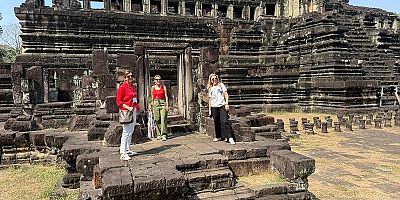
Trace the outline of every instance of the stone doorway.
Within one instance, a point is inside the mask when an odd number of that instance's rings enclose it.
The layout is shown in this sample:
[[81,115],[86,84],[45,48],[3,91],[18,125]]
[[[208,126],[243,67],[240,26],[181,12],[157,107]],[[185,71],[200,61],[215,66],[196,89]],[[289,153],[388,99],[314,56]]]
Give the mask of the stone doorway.
[[[163,83],[167,87],[169,98],[169,106],[170,108],[169,115],[180,115],[185,119],[190,120],[189,110],[190,108],[189,104],[193,101],[193,69],[191,48],[186,44],[178,44],[180,45],[172,44],[166,45],[165,43],[161,44],[155,43],[145,43],[143,44],[139,44],[144,46],[145,51],[144,72],[139,75],[139,81],[144,80],[143,89],[143,102],[148,102],[148,98],[151,94],[151,86],[154,85],[154,76],[158,74],[162,77]],[[146,104],[146,109],[149,107]],[[139,88],[139,94],[141,89]]]

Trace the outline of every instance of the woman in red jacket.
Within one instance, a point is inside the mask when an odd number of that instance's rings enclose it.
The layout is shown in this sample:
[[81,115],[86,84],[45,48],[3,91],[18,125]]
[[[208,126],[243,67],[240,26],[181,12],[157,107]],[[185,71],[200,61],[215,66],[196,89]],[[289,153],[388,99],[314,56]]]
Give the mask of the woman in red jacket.
[[116,102],[121,112],[125,112],[129,111],[132,112],[132,118],[131,122],[122,123],[123,128],[123,132],[121,137],[120,152],[121,156],[121,160],[131,160],[130,156],[132,156],[136,153],[130,151],[130,147],[132,136],[136,123],[136,113],[140,110],[140,106],[137,99],[137,93],[135,87],[132,82],[133,78],[133,75],[131,71],[126,71],[125,73],[124,82],[118,89],[116,97]]

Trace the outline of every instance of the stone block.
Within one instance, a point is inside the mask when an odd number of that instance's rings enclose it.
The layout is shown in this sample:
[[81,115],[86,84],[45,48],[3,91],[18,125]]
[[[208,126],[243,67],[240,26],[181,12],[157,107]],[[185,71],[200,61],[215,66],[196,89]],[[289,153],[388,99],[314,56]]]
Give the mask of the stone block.
[[104,88],[113,88],[115,89],[115,93],[114,94],[116,93],[116,89],[117,83],[116,78],[114,74],[102,74],[97,76],[99,83],[99,88],[100,90]]
[[235,122],[231,123],[231,130],[236,141],[239,142],[248,142],[255,141],[255,131],[253,130],[245,124],[243,123],[238,122]]
[[59,148],[57,149],[61,149],[66,141],[68,140],[68,137],[66,136],[54,136],[54,147]]
[[4,129],[7,130],[11,130],[13,124],[15,123],[16,119],[14,118],[9,118],[4,124]]
[[288,144],[290,143],[284,142],[271,142],[267,143],[267,156],[271,156],[271,153],[275,151],[283,150],[287,150],[290,151],[291,149],[290,145]]
[[102,193],[101,189],[96,189],[93,184],[92,181],[80,181],[79,194],[78,200],[101,200],[102,198]]
[[249,108],[245,106],[230,106],[229,110],[229,114],[236,117],[245,117],[250,115],[251,113],[251,112],[250,108]]
[[92,55],[92,59],[93,75],[108,74],[109,72],[108,61],[108,57],[107,52],[105,52],[101,50],[95,50]]
[[122,125],[118,122],[111,122],[110,125],[105,133],[104,138],[107,144],[107,146],[116,146],[114,147],[120,146],[120,144],[122,133],[122,129],[123,131]]
[[94,168],[99,162],[99,154],[97,153],[93,153],[89,154],[82,154],[77,156],[76,167],[77,171],[81,173],[82,174],[81,179],[81,181],[88,181],[92,180],[94,173]]
[[46,138],[44,138],[46,146],[49,147],[54,147],[55,145],[55,138],[54,140],[55,135],[51,134],[43,136]]
[[[15,135],[15,137],[14,142],[17,147],[29,147],[30,145],[29,132],[17,132]],[[0,144],[2,143],[1,141]]]
[[118,168],[113,168],[108,170],[103,173],[102,177],[102,181],[103,185],[102,184],[103,197],[106,199],[134,199],[134,193],[133,189],[134,187],[134,183],[129,168],[125,167],[120,167]]
[[243,176],[249,176],[269,171],[270,169],[270,159],[266,157],[263,157],[259,158],[252,158],[244,160],[232,160],[228,162],[228,164],[234,175],[238,177]]
[[288,181],[298,183],[300,188],[308,188],[308,182],[307,180],[308,176],[312,174],[315,170],[315,160],[311,158],[302,155],[288,150],[278,150],[280,151],[275,151],[271,153],[271,163],[272,167],[281,173]]
[[69,173],[64,176],[62,181],[62,185],[64,188],[75,189],[79,188],[80,184],[80,178],[81,174],[79,173]]
[[88,141],[103,140],[106,132],[107,132],[107,127],[90,127],[87,134],[88,137]]
[[141,55],[139,56],[144,55],[145,49],[145,47],[143,46],[136,46],[134,47],[135,51],[135,53],[134,51],[135,55]]
[[11,126],[11,130],[21,132],[29,131],[34,130],[36,126],[35,127],[35,122],[33,121],[18,121],[16,120]]
[[250,187],[256,197],[267,197],[271,195],[275,195],[286,194],[288,189],[288,184],[282,184],[270,184],[263,186]]
[[30,132],[29,135],[30,141],[34,146],[41,147],[46,146],[45,139],[45,134],[41,132]]
[[110,124],[110,121],[104,121],[98,120],[94,120],[92,124],[94,127],[99,127],[108,128]]
[[13,146],[15,145],[14,140],[16,137],[16,133],[14,132],[4,132],[6,133],[1,133],[0,136],[0,145],[3,146]]
[[225,156],[230,160],[239,160],[246,159],[247,157],[247,153],[246,149],[225,149],[227,150],[222,150],[221,154],[224,156]]
[[133,132],[132,139],[132,143],[130,144],[136,144],[141,142],[143,137],[143,135],[141,131],[142,127],[141,125],[137,124],[135,127],[134,134]]
[[201,60],[204,62],[208,62],[213,63],[218,62],[219,58],[219,49],[217,48],[201,48],[200,51]]
[[89,129],[91,123],[95,120],[95,115],[74,115],[69,121],[69,122],[68,126],[70,131],[84,130],[88,130],[88,127]]
[[113,115],[108,113],[100,113],[96,115],[96,119],[98,120],[107,121],[112,121],[113,119]]
[[212,63],[206,62],[207,63],[202,63],[201,68],[201,74],[202,78],[207,79],[208,82],[208,78],[211,73],[217,73],[221,67],[220,64],[216,63]]
[[75,108],[74,110],[75,114],[80,115],[90,115],[95,114],[96,110],[96,108],[94,107],[90,108]]
[[[134,67],[136,67],[137,55],[131,54],[118,54],[117,61],[117,65],[121,67],[126,69]],[[138,55],[142,55],[144,54],[140,54]]]
[[105,102],[106,112],[109,113],[117,113],[119,112],[119,108],[116,103],[116,96],[108,96],[105,98]]
[[117,89],[113,87],[112,88],[106,87],[104,88],[99,89],[99,99],[101,100],[105,100],[107,96],[111,96],[116,94]]
[[31,115],[20,115],[15,119],[18,121],[30,121],[32,117]]
[[161,175],[154,175],[150,176],[144,176],[135,178],[134,185],[134,199],[158,199],[164,191],[166,187],[165,184],[165,180],[163,176]]

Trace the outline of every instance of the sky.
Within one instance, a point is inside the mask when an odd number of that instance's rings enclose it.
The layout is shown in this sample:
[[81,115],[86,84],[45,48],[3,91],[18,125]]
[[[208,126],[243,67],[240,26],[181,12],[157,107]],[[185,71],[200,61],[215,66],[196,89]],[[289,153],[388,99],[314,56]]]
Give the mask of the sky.
[[[18,21],[14,14],[14,7],[21,5],[21,3],[25,2],[25,0],[0,0],[0,14],[1,12],[3,18],[0,22],[0,26],[5,25],[18,23]],[[350,4],[354,5],[372,7],[381,8],[390,11],[398,13],[400,13],[400,0],[350,0]],[[46,4],[47,5],[51,5],[52,0],[45,0]]]

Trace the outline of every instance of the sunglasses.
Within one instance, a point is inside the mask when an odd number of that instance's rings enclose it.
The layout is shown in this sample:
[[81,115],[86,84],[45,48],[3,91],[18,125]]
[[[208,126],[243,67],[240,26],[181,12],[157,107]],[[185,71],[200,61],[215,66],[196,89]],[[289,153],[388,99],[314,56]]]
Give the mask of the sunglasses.
[[219,80],[217,78],[213,78],[210,80],[214,81],[215,80]]
[[129,78],[132,78],[134,76],[130,75],[125,77]]
[[155,79],[155,81],[160,81],[162,79]]

